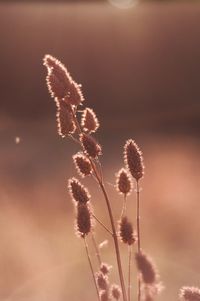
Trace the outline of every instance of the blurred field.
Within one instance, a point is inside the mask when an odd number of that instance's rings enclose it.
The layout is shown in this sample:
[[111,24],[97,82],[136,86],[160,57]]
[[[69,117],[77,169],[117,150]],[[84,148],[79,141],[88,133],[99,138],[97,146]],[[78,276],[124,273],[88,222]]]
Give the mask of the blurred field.
[[[54,103],[49,98],[45,84],[45,72],[41,61],[45,53],[51,53],[61,59],[68,67],[75,79],[83,84],[83,89],[88,105],[94,108],[102,124],[96,137],[103,146],[102,162],[108,191],[111,198],[116,220],[119,216],[122,200],[113,187],[115,180],[115,174],[122,165],[122,147],[126,139],[134,138],[143,150],[146,169],[145,177],[142,183],[142,247],[156,260],[165,288],[158,301],[177,300],[178,289],[183,285],[200,285],[200,242],[199,237],[200,221],[199,217],[200,207],[200,163],[199,156],[200,142],[199,138],[200,94],[199,90],[200,46],[199,32],[200,24],[200,4],[183,1],[159,3],[145,3],[129,10],[119,10],[105,3],[49,4],[42,2],[21,3],[4,1],[0,6],[0,34],[2,42],[0,52],[2,71],[0,75],[0,236],[0,301],[81,301],[92,301],[96,298],[82,242],[74,235],[74,220],[72,204],[67,191],[67,178],[77,175],[70,157],[79,149],[69,141],[60,139],[56,132]],[[100,192],[91,179],[86,179],[85,183],[90,189],[96,214],[109,226],[105,204]],[[109,238],[109,246],[102,250],[103,259],[114,266],[110,279],[117,281],[112,241],[97,224],[96,229],[98,243]],[[128,200],[130,218],[135,218],[135,198],[134,193]],[[126,272],[127,255],[126,249],[122,246],[123,260]],[[95,251],[92,247],[91,254],[96,267]],[[137,286],[134,270],[133,294]]]
[[[81,300],[93,300],[95,296],[82,242],[74,236],[73,223],[73,208],[66,187],[67,178],[76,174],[71,161],[71,156],[77,149],[68,141],[64,142],[56,136],[53,120],[51,124],[32,124],[29,129],[30,135],[22,135],[20,144],[15,144],[14,137],[10,136],[4,137],[4,143],[0,151],[0,175],[1,187],[0,194],[1,198],[0,211],[0,264],[1,268],[0,289],[1,300],[11,301],[26,300]],[[142,136],[137,139],[143,150],[145,159],[146,175],[142,183],[142,244],[145,250],[155,258],[166,288],[162,295],[161,300],[176,300],[177,291],[181,285],[199,285],[200,254],[199,256],[200,245],[198,235],[200,225],[199,218],[200,205],[199,200],[199,140],[189,137],[176,137]],[[102,159],[105,170],[105,176],[108,183],[115,183],[114,173],[122,166],[122,146],[124,142],[121,138],[111,143],[104,136],[103,141],[105,154]],[[90,188],[96,215],[101,217],[104,222],[108,224],[104,201],[100,193],[91,180],[84,181]],[[120,215],[121,200],[112,185],[107,184],[116,218]],[[102,252],[104,260],[114,264],[112,241]],[[97,224],[96,230],[98,242],[109,238]],[[135,207],[134,195],[129,198],[130,217],[134,217]],[[126,263],[126,249],[122,246],[124,263]],[[92,248],[92,256],[95,262],[95,253]],[[111,276],[115,278],[115,268]],[[51,130],[55,135],[49,137]]]

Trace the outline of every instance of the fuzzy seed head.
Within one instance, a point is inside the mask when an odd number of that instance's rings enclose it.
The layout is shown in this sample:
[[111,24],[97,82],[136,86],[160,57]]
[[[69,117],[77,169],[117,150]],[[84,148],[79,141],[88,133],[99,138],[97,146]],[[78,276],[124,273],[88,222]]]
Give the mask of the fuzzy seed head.
[[73,80],[66,68],[59,60],[54,57],[50,55],[45,55],[43,62],[47,69],[47,78],[46,76],[47,86],[49,91],[52,97],[60,99],[65,99],[65,100],[68,104],[75,105],[79,105],[84,99],[79,85],[73,81]]
[[77,207],[77,211],[76,226],[76,231],[78,236],[80,237],[84,237],[91,232],[92,224],[92,217],[91,210],[88,204],[80,203],[79,203]]
[[96,275],[96,279],[98,286],[100,290],[107,290],[108,288],[108,277],[101,272],[97,272]]
[[188,301],[200,301],[200,289],[196,287],[189,287],[185,286],[180,289],[180,292],[179,296],[181,300]]
[[101,147],[96,141],[93,137],[87,134],[84,133],[80,135],[80,140],[82,144],[84,150],[87,155],[94,159],[98,157],[101,153]]
[[85,204],[89,202],[91,197],[88,191],[76,178],[73,178],[69,180],[68,188],[70,193],[73,200],[74,201],[80,204]]
[[110,266],[106,263],[101,263],[100,270],[103,274],[104,275],[108,275],[110,270],[112,267],[113,266]]
[[99,127],[99,122],[94,111],[92,109],[88,108],[86,108],[83,112],[81,121],[81,125],[84,131],[89,133],[96,132],[96,131]]
[[84,177],[91,174],[92,172],[91,164],[89,160],[85,155],[80,152],[78,153],[77,154],[73,156],[73,160],[76,168],[80,176]]
[[132,223],[127,220],[129,219],[125,216],[123,217],[122,217],[119,223],[119,234],[121,241],[129,245],[132,245],[136,240],[133,230]]
[[124,158],[125,164],[127,168],[130,172],[133,177],[134,178],[138,181],[139,179],[143,177],[144,173],[144,167],[142,153],[137,145],[134,140],[130,139],[126,142],[126,143],[124,147]]
[[113,284],[111,288],[111,293],[113,298],[117,300],[119,300],[121,296],[121,290],[119,286],[115,284]]
[[109,296],[109,294],[107,290],[101,290],[100,293],[100,300],[103,301],[110,301],[111,300]]
[[135,258],[137,267],[142,276],[143,282],[146,284],[152,285],[153,284],[157,281],[158,277],[158,275],[155,267],[151,259],[147,255],[142,252],[138,253],[137,252]]
[[132,181],[127,171],[123,168],[121,169],[120,169],[117,175],[116,184],[117,189],[119,193],[126,195],[130,194],[130,193],[132,189]]
[[63,138],[70,134],[72,134],[75,132],[76,128],[71,111],[71,107],[62,100],[60,102],[59,100],[59,105],[57,107],[57,115],[56,113],[57,120],[58,134]]

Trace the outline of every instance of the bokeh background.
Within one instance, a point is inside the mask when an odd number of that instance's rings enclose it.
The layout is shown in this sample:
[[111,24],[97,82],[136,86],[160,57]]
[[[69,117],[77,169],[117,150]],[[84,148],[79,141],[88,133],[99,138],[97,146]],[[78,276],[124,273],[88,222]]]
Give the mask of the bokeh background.
[[[123,200],[114,190],[115,174],[123,164],[122,154],[124,142],[131,137],[137,141],[144,153],[146,175],[141,184],[142,236],[142,246],[154,259],[158,266],[165,289],[158,300],[177,300],[178,289],[183,285],[200,285],[200,243],[199,236],[200,222],[199,218],[200,204],[199,150],[200,110],[200,1],[133,1],[5,1],[0,3],[0,35],[1,39],[0,56],[0,211],[0,301],[37,301],[92,300],[96,298],[83,244],[74,234],[74,211],[67,189],[67,178],[76,175],[71,157],[78,149],[70,140],[61,139],[57,134],[55,119],[55,104],[48,94],[45,82],[46,71],[42,65],[43,57],[47,52],[59,58],[67,67],[76,81],[82,83],[87,105],[95,110],[101,123],[101,127],[96,136],[103,146],[102,162],[108,191],[111,198],[116,220],[119,216]],[[118,282],[116,271],[112,241],[97,224],[96,233],[98,244],[108,238],[108,246],[102,249],[103,260],[113,265],[111,280]],[[104,200],[91,178],[83,181],[90,189],[96,214],[109,226]],[[135,194],[128,198],[129,214],[135,224]],[[127,269],[127,250],[122,245],[122,254],[125,272]],[[91,254],[96,269],[95,251],[91,247]],[[133,270],[133,292],[136,288],[136,276]]]

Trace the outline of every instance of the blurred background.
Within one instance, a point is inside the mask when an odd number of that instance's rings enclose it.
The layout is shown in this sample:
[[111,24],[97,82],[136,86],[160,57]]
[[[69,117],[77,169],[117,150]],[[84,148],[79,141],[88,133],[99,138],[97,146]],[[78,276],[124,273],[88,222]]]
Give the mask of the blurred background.
[[[143,151],[147,175],[141,183],[141,210],[142,246],[154,259],[157,264],[165,289],[158,300],[177,300],[178,289],[183,285],[200,285],[200,242],[198,237],[200,226],[199,216],[200,204],[199,170],[200,90],[200,1],[139,1],[134,0],[82,1],[49,1],[0,1],[0,35],[1,39],[0,56],[0,183],[0,301],[35,301],[92,300],[96,298],[83,244],[74,234],[74,211],[67,189],[67,178],[77,175],[70,156],[79,150],[70,140],[60,138],[57,133],[55,118],[55,105],[48,93],[45,81],[46,71],[41,63],[46,52],[58,58],[65,64],[75,80],[83,85],[83,92],[86,99],[85,104],[95,110],[101,124],[96,137],[103,146],[102,163],[108,190],[116,219],[120,216],[122,198],[114,191],[115,173],[123,166],[122,151],[127,138],[135,139]],[[83,181],[90,190],[96,215],[109,226],[105,204],[101,194],[91,178]],[[108,246],[102,249],[102,258],[113,266],[110,280],[118,282],[111,238],[97,225],[96,234],[98,244],[108,238]],[[129,214],[135,225],[135,193],[128,198]],[[122,255],[125,273],[127,270],[127,250],[122,245]],[[94,250],[91,246],[91,255],[96,269],[97,267]],[[136,276],[133,270],[133,295],[136,288]]]

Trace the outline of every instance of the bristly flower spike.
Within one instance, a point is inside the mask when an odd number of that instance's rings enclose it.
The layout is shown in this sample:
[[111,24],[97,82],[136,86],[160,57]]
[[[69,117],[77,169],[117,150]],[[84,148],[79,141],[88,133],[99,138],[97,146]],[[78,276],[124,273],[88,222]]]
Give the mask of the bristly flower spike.
[[111,293],[112,297],[116,300],[119,300],[121,296],[121,290],[119,286],[115,284],[114,283],[111,287]]
[[131,193],[132,187],[132,180],[129,175],[126,169],[122,168],[122,170],[121,168],[117,174],[116,182],[116,186],[117,190],[120,194],[124,194],[126,196]]
[[68,186],[69,191],[73,200],[74,201],[81,204],[85,204],[89,202],[91,197],[87,189],[75,178],[71,178],[69,181]]
[[94,111],[92,109],[88,108],[87,108],[83,111],[81,121],[81,125],[84,131],[89,133],[96,132],[96,131],[99,127],[99,122]]
[[76,168],[80,176],[84,177],[92,174],[92,169],[91,164],[89,160],[83,153],[80,152],[78,153],[73,156],[73,160]]
[[96,141],[93,137],[87,134],[84,133],[80,135],[80,140],[82,144],[84,150],[87,155],[92,158],[95,159],[100,155],[101,155],[101,147]]
[[132,224],[129,222],[127,217],[125,216],[123,217],[122,217],[119,223],[119,234],[121,241],[129,245],[132,245],[136,240],[133,230]]
[[81,203],[79,203],[77,207],[77,211],[76,226],[76,231],[78,236],[83,238],[91,232],[92,226],[92,216],[91,209],[89,206],[89,204]]
[[191,287],[185,286],[180,289],[180,295],[179,293],[180,300],[189,301],[200,301],[200,289],[196,287]]
[[64,138],[65,137],[75,132],[76,128],[73,118],[70,105],[65,103],[63,100],[60,100],[59,105],[57,105],[57,112],[56,116],[57,118],[57,122],[58,132],[60,136]]
[[126,143],[124,147],[124,158],[125,164],[127,168],[130,172],[133,177],[134,178],[135,178],[137,182],[140,179],[144,176],[144,167],[142,153],[137,145],[134,140],[130,139],[126,142]]
[[156,270],[155,266],[152,261],[147,255],[142,252],[138,252],[140,253],[136,253],[135,257],[136,263],[137,268],[141,274],[143,282],[146,284],[151,285],[157,282],[159,276]]
[[50,55],[45,55],[44,60],[43,59],[44,64],[47,68],[48,73],[46,78],[47,84],[48,89],[52,97],[53,97],[59,100],[64,99],[68,104],[73,105],[80,105],[84,100],[80,87],[72,78],[66,68],[59,60],[54,57]]

